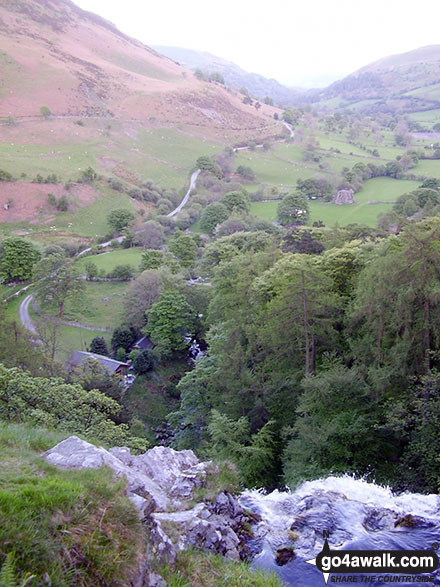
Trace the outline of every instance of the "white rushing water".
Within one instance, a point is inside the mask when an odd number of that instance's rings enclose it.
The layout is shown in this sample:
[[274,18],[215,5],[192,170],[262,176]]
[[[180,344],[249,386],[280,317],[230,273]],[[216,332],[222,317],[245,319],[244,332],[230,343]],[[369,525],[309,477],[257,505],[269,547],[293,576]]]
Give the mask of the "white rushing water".
[[[261,516],[261,521],[254,526],[254,537],[252,545],[257,553],[252,565],[275,571],[287,585],[297,585],[301,587],[325,585],[323,576],[316,568],[304,563],[313,558],[322,550],[324,541],[323,532],[329,532],[329,544],[332,549],[393,549],[397,550],[416,549],[429,549],[433,543],[440,542],[440,499],[438,495],[426,495],[410,493],[394,494],[390,488],[346,475],[339,477],[330,476],[326,478],[303,483],[294,491],[277,491],[267,494],[261,491],[247,490],[240,497],[241,506]],[[277,566],[275,559],[276,549],[282,545],[293,545],[296,557],[284,566]],[[440,585],[440,576],[436,576],[427,585]],[[382,585],[381,581],[373,582],[369,585]],[[400,585],[411,584],[399,581]]]

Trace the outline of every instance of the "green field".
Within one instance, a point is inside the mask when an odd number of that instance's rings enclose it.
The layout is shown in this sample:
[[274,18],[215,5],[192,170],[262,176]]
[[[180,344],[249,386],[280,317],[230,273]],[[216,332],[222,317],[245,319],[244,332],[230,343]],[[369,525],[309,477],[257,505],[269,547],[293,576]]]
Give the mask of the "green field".
[[265,184],[284,186],[295,186],[298,179],[303,179],[312,178],[320,170],[316,167],[310,167],[306,164],[292,163],[280,159],[269,152],[265,153],[260,151],[245,151],[238,154],[235,159],[235,166],[242,165],[251,167],[254,171],[258,181]]
[[88,261],[92,261],[97,266],[98,270],[112,271],[117,265],[128,264],[132,266],[137,271],[142,257],[143,249],[137,247],[133,247],[128,249],[117,249],[113,251],[101,253],[97,255],[92,255],[80,257],[76,263],[77,268],[84,274],[85,272],[85,265]]
[[113,328],[118,325],[122,317],[123,311],[123,302],[128,286],[128,282],[102,281],[104,282],[85,282],[85,293],[83,299],[70,300],[66,304],[64,315],[64,319],[70,321],[76,321],[89,326],[97,326],[103,328]]
[[132,200],[129,196],[98,186],[99,196],[93,204],[73,212],[64,212],[58,213],[51,224],[59,230],[70,231],[85,236],[95,237],[107,234],[111,231],[107,221],[107,217],[110,211],[120,208],[128,209],[135,214],[136,210]]
[[440,84],[433,84],[435,85],[426,86],[409,91],[405,95],[410,96],[416,96],[421,98],[425,98],[428,100],[440,100]]
[[[359,203],[352,205],[337,205],[320,201],[309,201],[310,213],[310,223],[320,220],[329,227],[337,223],[342,226],[352,223],[363,223],[373,227],[377,225],[377,218],[380,213],[391,211],[393,203],[399,195],[416,189],[420,183],[412,181],[397,180],[390,178],[374,178],[365,182],[362,190],[355,194],[355,200]],[[251,207],[251,212],[271,221],[275,221],[276,217],[278,202],[252,202]],[[381,202],[376,204],[368,204],[374,200]]]
[[420,160],[414,171],[418,174],[426,175],[432,177],[436,177],[436,178],[440,177],[440,160],[430,160],[424,159],[426,160]]

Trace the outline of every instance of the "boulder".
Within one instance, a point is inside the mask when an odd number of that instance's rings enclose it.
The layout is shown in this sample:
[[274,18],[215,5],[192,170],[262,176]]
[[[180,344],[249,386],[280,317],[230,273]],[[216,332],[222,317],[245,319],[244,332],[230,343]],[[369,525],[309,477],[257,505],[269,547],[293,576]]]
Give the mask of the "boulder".
[[279,566],[283,566],[289,562],[295,557],[295,553],[293,549],[290,545],[283,545],[278,547],[275,554],[276,562]]
[[181,501],[191,499],[194,489],[204,485],[208,469],[213,467],[211,462],[199,462],[192,450],[176,451],[167,447],[155,447],[140,455],[131,455],[129,447],[117,447],[106,450],[101,447],[97,447],[72,435],[45,453],[46,460],[50,463],[64,469],[81,468],[98,468],[105,465],[110,467],[118,476],[125,476],[128,484],[127,491],[129,496],[137,495],[147,501],[143,502],[136,498],[131,499],[143,516],[154,511],[165,511],[171,509],[179,509],[183,507]]
[[101,447],[97,447],[72,435],[45,453],[45,457],[48,462],[60,468],[65,469],[98,468],[105,465],[111,468],[117,476],[124,476],[127,480],[127,491],[128,495],[135,494],[147,500],[151,500],[155,510],[167,510],[170,506],[170,502],[164,490],[149,477],[125,464],[115,456]]
[[148,536],[145,556],[140,565],[137,585],[161,585],[157,578],[150,572],[149,561],[153,560],[174,565],[177,550],[192,547],[213,552],[236,561],[249,556],[250,552],[244,541],[245,533],[244,524],[250,520],[233,496],[227,492],[220,493],[212,504],[200,503],[190,509],[185,509],[185,504],[193,497],[194,489],[204,485],[208,471],[214,474],[216,470],[212,462],[199,462],[192,450],[176,451],[167,447],[157,446],[140,455],[132,455],[127,447],[116,447],[109,450],[95,446],[72,435],[45,453],[45,459],[50,463],[63,469],[97,468],[108,465],[117,476],[124,476],[127,481],[126,494],[136,508]]

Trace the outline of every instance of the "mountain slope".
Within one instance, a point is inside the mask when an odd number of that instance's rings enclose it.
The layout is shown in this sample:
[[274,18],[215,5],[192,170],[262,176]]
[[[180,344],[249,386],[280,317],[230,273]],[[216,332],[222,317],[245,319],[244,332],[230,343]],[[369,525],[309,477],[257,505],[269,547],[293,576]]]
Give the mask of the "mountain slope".
[[143,44],[122,34],[114,25],[95,15],[82,10],[68,0],[7,0],[0,5],[0,116],[39,116],[41,106],[48,106],[54,115],[109,116],[142,119],[153,117],[159,120],[235,129],[246,128],[256,129],[265,127],[271,112],[262,108],[259,112],[241,103],[240,97],[229,93],[218,85],[202,83],[193,74]]
[[238,90],[243,87],[247,88],[250,94],[262,100],[267,96],[271,97],[277,104],[288,105],[293,105],[297,102],[297,98],[301,91],[284,86],[274,79],[270,79],[256,73],[249,73],[234,63],[226,60],[207,52],[202,52],[185,48],[165,46],[153,46],[158,52],[170,58],[188,68],[192,70],[200,69],[206,72],[218,72],[222,74],[228,86]]
[[315,99],[320,100],[339,98],[346,101],[346,105],[360,101],[368,100],[372,102],[363,106],[364,110],[377,110],[395,112],[408,112],[438,108],[440,104],[440,44],[420,48],[413,51],[384,58],[365,66],[343,79],[332,84],[324,90],[316,94]]

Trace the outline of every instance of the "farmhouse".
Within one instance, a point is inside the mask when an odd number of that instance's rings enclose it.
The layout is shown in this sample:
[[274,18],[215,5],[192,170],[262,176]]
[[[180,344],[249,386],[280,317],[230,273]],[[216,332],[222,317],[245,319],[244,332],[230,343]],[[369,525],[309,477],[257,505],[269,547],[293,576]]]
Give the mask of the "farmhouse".
[[100,365],[106,369],[110,375],[117,374],[122,375],[126,375],[129,365],[128,363],[121,362],[102,355],[88,352],[78,351],[74,351],[69,357],[66,362],[69,372],[73,372],[77,367],[81,366],[91,359],[98,361]]

